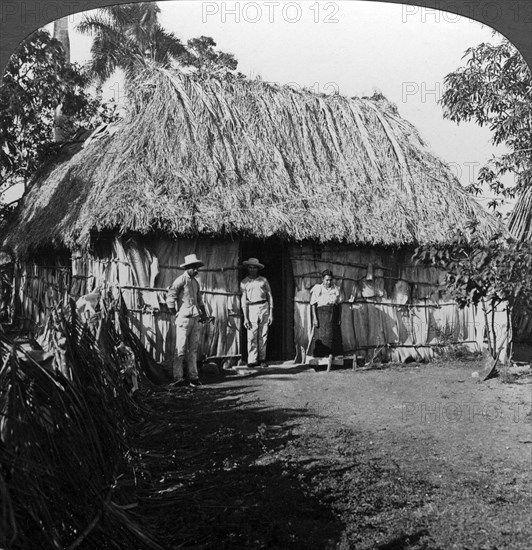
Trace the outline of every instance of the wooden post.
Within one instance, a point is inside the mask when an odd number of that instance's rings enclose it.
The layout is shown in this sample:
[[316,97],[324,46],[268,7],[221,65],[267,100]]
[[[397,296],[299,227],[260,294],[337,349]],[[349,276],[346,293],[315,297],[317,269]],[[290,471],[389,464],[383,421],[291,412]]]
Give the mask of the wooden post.
[[282,246],[282,273],[283,295],[283,310],[282,314],[284,318],[283,321],[285,329],[283,332],[282,352],[283,358],[293,358],[295,354],[294,329],[294,279],[291,261],[289,255],[289,249],[287,244],[283,241]]

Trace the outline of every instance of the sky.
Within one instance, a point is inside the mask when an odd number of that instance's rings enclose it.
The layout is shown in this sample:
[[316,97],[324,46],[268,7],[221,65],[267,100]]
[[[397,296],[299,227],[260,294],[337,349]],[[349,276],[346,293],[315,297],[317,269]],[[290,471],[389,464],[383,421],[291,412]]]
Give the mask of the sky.
[[[498,43],[501,38],[491,28],[473,20],[453,14],[416,6],[366,2],[318,2],[272,1],[268,2],[167,1],[158,3],[161,9],[160,22],[165,29],[172,31],[183,41],[203,35],[213,37],[219,49],[235,54],[239,71],[252,78],[259,77],[267,81],[310,88],[321,93],[337,92],[348,97],[370,95],[377,90],[396,105],[400,115],[416,127],[435,153],[447,163],[464,186],[475,181],[479,169],[497,151],[490,143],[490,131],[473,123],[459,124],[443,119],[442,107],[436,102],[442,94],[445,75],[463,65],[462,56],[467,48],[485,42]],[[83,62],[89,58],[91,39],[76,32],[75,27],[82,15],[77,14],[69,18],[72,61]],[[121,98],[123,87],[119,74],[107,83],[104,92],[109,97]],[[479,200],[486,205],[487,198]]]

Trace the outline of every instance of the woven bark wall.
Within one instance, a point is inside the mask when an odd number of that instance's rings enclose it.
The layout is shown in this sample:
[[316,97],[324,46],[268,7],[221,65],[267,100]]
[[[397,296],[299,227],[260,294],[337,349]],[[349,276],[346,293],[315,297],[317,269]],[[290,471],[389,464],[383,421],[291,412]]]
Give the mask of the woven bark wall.
[[103,285],[119,287],[131,315],[132,324],[143,343],[152,353],[155,359],[162,362],[169,360],[175,348],[175,328],[165,307],[166,288],[184,271],[179,266],[187,254],[195,253],[205,264],[198,277],[208,313],[215,317],[215,323],[203,325],[199,354],[210,356],[238,355],[240,351],[240,305],[238,293],[238,261],[239,243],[212,239],[193,239],[176,241],[160,239],[116,239],[111,242],[95,247],[92,255],[72,254],[72,267],[40,266],[28,263],[19,265],[16,276],[17,293],[19,305],[18,316],[37,332],[43,327],[52,304],[72,297],[76,299]]
[[[198,277],[208,312],[216,318],[214,325],[205,325],[202,330],[200,354],[211,356],[238,356],[241,352],[241,315],[238,287],[239,242],[213,239],[117,239],[95,248],[92,255],[72,254],[72,266],[54,265],[19,264],[16,269],[15,286],[17,301],[17,316],[37,332],[44,324],[52,304],[85,295],[99,285],[105,284],[120,287],[134,325],[144,344],[160,363],[169,360],[175,348],[175,330],[164,304],[166,289],[183,270],[179,268],[186,254],[196,253],[205,263]],[[345,295],[345,301],[342,305],[342,331],[344,354],[362,354],[370,359],[376,350],[394,361],[430,359],[435,348],[443,345],[462,344],[471,350],[484,349],[485,316],[474,307],[461,310],[443,292],[443,275],[440,271],[413,265],[410,255],[400,251],[356,248],[337,245],[318,247],[307,245],[291,245],[290,256],[295,281],[294,302],[294,327],[296,348],[300,359],[305,354],[311,335],[309,297],[312,286],[321,281],[321,272],[327,268],[332,270]],[[506,329],[506,312],[502,310],[495,314],[495,330],[501,338]]]
[[[393,361],[422,360],[432,358],[435,348],[443,345],[462,344],[470,350],[482,350],[485,323],[483,314],[474,307],[459,309],[456,303],[446,297],[443,291],[444,274],[439,269],[414,266],[410,255],[402,251],[356,248],[334,244],[321,247],[309,245],[293,245],[290,250],[295,282],[295,309],[294,313],[296,346],[301,356],[305,356],[312,330],[310,324],[310,291],[314,284],[321,282],[321,272],[325,269],[331,269],[335,277],[335,283],[343,289],[345,301],[342,305],[342,336],[344,353],[362,355],[369,359],[377,352]],[[497,331],[502,335],[506,324],[504,310],[496,314]]]
[[195,253],[205,264],[198,276],[207,312],[216,318],[214,324],[203,325],[199,353],[208,356],[238,355],[240,351],[240,310],[238,294],[238,242],[209,239],[170,240],[162,239],[152,240],[116,239],[113,244],[113,257],[116,261],[100,277],[109,282],[119,283],[126,304],[131,313],[132,321],[145,346],[151,350],[156,360],[163,362],[170,358],[175,349],[175,328],[165,307],[166,288],[184,271],[179,266],[184,260],[185,255]]

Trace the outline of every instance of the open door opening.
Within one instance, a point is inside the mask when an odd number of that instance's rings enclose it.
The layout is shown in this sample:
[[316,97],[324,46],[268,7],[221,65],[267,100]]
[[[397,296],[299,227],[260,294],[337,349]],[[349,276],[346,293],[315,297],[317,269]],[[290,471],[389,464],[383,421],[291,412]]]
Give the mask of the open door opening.
[[[266,267],[258,273],[267,278],[271,288],[274,302],[274,321],[268,331],[267,361],[275,361],[293,359],[295,355],[294,336],[294,282],[291,264],[286,243],[277,238],[272,238],[265,240],[245,240],[241,241],[240,263],[251,257],[257,258]],[[247,332],[243,328],[242,339],[242,356],[247,359]],[[247,275],[247,270],[241,269],[240,281]]]

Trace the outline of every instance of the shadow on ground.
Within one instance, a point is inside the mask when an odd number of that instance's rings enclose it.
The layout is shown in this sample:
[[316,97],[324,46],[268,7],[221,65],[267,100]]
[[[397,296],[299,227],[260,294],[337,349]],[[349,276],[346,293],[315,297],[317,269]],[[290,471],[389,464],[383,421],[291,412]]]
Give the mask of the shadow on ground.
[[[405,384],[414,385],[412,395],[424,395],[435,404],[454,395],[461,400],[473,388],[455,389],[476,366],[469,363],[442,368],[428,367],[425,374],[390,365],[382,375],[363,371],[359,377],[341,373],[329,384],[323,384],[324,377],[300,377],[296,386],[279,401],[267,397],[278,386],[277,377],[289,379],[291,369],[265,370],[274,382],[249,383],[247,377],[224,384],[222,379],[198,389],[159,390],[140,396],[150,414],[137,426],[139,434],[135,442],[139,452],[137,511],[139,522],[162,541],[166,548],[318,549],[357,550],[442,550],[446,548],[529,548],[530,530],[529,525],[530,493],[527,478],[529,469],[524,460],[514,461],[503,446],[501,454],[485,448],[483,441],[492,436],[497,425],[485,422],[455,424],[415,422],[407,425],[400,410]],[[507,385],[500,385],[498,394],[483,395],[477,390],[473,398],[484,404],[498,395],[508,397]],[[499,426],[524,434],[527,430],[507,417]],[[297,410],[294,399],[305,407]],[[465,453],[463,438],[468,439]]]
[[[155,392],[144,396],[152,411],[139,427],[138,447],[141,465],[137,474],[139,489],[138,518],[166,547],[205,548],[279,548],[323,549],[335,547],[342,533],[342,526],[330,509],[304,490],[303,484],[296,474],[287,470],[282,451],[293,438],[291,424],[307,412],[281,409],[267,409],[254,402],[249,388],[213,386],[198,390],[182,389]],[[239,398],[245,394],[247,403],[245,409],[239,404]]]
[[521,362],[532,363],[532,343],[528,342],[517,342],[513,344],[513,349],[512,360],[517,362]]

